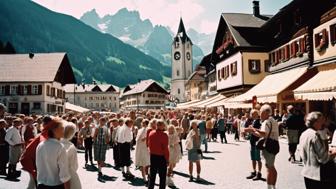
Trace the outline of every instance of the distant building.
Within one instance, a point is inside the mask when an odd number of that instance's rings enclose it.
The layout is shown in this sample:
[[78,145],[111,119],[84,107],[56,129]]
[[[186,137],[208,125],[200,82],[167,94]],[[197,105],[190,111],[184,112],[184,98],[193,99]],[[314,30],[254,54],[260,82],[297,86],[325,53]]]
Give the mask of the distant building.
[[192,73],[192,42],[186,33],[182,18],[181,18],[177,34],[173,41],[172,46],[172,56],[171,54],[172,60],[171,92],[171,96],[172,96],[178,100],[176,101],[182,102],[186,101],[185,92],[185,85],[189,77]]
[[205,56],[204,57],[199,65],[205,67],[206,74],[204,75],[205,79],[206,86],[207,90],[203,92],[205,93],[204,95],[209,97],[217,94],[217,90],[216,75],[216,68],[211,59],[211,54],[209,54]]
[[4,103],[8,108],[8,112],[13,114],[18,113],[29,114],[36,113],[40,113],[44,114],[48,113],[52,114],[57,113],[63,113],[65,109],[65,92],[63,88],[64,84],[76,83],[75,78],[66,53],[43,53],[39,54],[22,54],[0,55],[0,102]]
[[207,89],[205,78],[206,71],[204,67],[198,66],[192,74],[187,80],[185,88],[186,88],[185,95],[187,99],[185,100],[189,101],[200,100],[205,99],[206,95]]
[[88,109],[100,111],[108,111],[119,112],[119,98],[120,92],[118,87],[110,84],[83,84],[79,85],[75,84],[69,84],[65,86],[66,96],[67,101],[71,103]]
[[143,80],[136,84],[126,86],[123,90],[120,99],[120,107],[123,109],[157,109],[164,108],[166,100],[166,96],[168,95],[168,92],[156,82],[152,80]]

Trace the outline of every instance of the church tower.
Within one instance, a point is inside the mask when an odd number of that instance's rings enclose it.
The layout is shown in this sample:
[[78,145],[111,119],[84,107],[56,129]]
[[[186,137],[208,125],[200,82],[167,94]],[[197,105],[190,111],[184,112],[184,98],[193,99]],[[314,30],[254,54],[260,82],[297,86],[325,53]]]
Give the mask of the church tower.
[[186,98],[185,93],[185,85],[189,77],[192,73],[192,42],[186,33],[182,18],[180,20],[178,31],[175,37],[174,38],[172,45],[172,55],[171,53],[172,60],[172,64],[171,89],[171,95],[175,98],[177,98],[179,102],[185,102]]

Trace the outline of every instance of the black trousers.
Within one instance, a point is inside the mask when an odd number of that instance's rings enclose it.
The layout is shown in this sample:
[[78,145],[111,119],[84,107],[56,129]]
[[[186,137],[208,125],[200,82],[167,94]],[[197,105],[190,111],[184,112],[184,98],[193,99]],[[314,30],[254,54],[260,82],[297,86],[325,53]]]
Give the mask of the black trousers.
[[131,143],[126,142],[124,143],[118,143],[119,149],[120,165],[122,167],[127,166],[125,167],[129,167],[131,164],[130,152],[131,148]]
[[289,144],[289,152],[292,156],[292,153],[294,155],[297,149],[297,145],[299,144],[293,143],[291,144]]
[[41,184],[39,184],[37,188],[38,189],[64,189],[64,184],[63,184],[56,186],[48,186]]
[[333,182],[326,182],[313,180],[305,177],[304,179],[305,183],[306,189],[331,189],[335,188],[335,186]]
[[113,146],[113,156],[115,167],[120,167],[120,159],[119,155],[120,157],[119,150],[119,146],[120,145],[116,144],[114,145]]
[[164,156],[155,155],[151,154],[150,157],[150,164],[151,162],[150,171],[150,175],[148,189],[154,189],[155,182],[156,178],[156,174],[159,174],[160,180],[159,189],[164,189],[166,188],[166,184],[167,166],[167,162]]
[[227,142],[226,135],[226,131],[219,131],[220,135],[221,141],[223,144],[223,139],[226,144]]
[[235,134],[234,138],[235,140],[239,140],[239,133],[238,128],[234,128],[234,134]]
[[92,137],[84,139],[85,156],[85,162],[88,162],[88,158],[89,159],[91,163],[92,161],[92,146],[93,142],[92,141]]
[[0,145],[0,155],[1,153],[0,158],[0,172],[5,172],[6,170],[6,166],[9,160],[9,148],[7,144],[3,144],[5,145]]

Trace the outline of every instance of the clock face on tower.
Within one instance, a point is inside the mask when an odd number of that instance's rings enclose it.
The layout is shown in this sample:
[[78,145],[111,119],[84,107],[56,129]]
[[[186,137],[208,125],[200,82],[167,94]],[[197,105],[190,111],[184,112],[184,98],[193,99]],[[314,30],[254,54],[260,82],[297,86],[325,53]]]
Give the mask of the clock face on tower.
[[181,56],[180,52],[175,52],[174,54],[174,58],[175,60],[179,60],[181,57]]
[[187,52],[186,56],[189,61],[191,59],[191,55],[190,52]]

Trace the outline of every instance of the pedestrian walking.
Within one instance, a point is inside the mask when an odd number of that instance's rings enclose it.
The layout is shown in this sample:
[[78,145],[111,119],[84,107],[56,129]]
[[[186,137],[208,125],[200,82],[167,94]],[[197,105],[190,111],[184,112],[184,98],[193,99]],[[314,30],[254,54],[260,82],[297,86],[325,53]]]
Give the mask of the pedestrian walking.
[[41,133],[28,144],[25,149],[21,156],[20,160],[22,167],[22,169],[28,172],[30,177],[27,189],[35,189],[37,186],[37,179],[36,158],[36,152],[37,146],[48,138],[48,131],[49,125],[53,123],[51,117],[47,116],[45,116],[42,121],[42,128]]
[[200,136],[200,140],[203,145],[204,143],[205,148],[204,152],[207,153],[208,151],[208,142],[206,136],[206,127],[205,116],[203,116],[198,118],[201,118],[199,122],[198,121],[198,125]]
[[200,161],[202,157],[202,152],[200,148],[201,140],[199,129],[197,127],[197,122],[198,121],[194,120],[192,122],[191,120],[191,125],[189,133],[186,140],[186,144],[188,152],[189,170],[189,181],[192,182],[194,178],[193,177],[193,166],[194,162],[196,164],[197,174],[196,180],[197,182],[200,181],[201,166]]
[[6,169],[9,158],[9,153],[8,144],[5,139],[6,133],[6,128],[7,124],[5,120],[4,119],[0,119],[0,155],[0,175],[4,175],[7,176],[7,172]]
[[[133,134],[132,130],[133,124],[133,120],[129,118],[127,118],[124,125],[118,129],[117,138],[119,149],[120,164],[123,176],[126,178],[132,178],[134,177],[132,173],[130,172],[131,158],[131,145],[133,138]],[[125,168],[126,166],[126,170],[125,172]]]
[[218,130],[220,135],[221,143],[225,143],[223,142],[227,143],[226,134],[226,128],[225,121],[223,115],[219,115],[217,120]]
[[106,152],[109,142],[109,136],[108,129],[106,126],[106,119],[105,117],[101,117],[99,120],[99,126],[95,130],[93,138],[94,144],[94,160],[97,161],[98,165],[98,179],[101,179],[103,175],[102,172],[102,166],[103,168],[105,163],[106,157]]
[[169,166],[167,176],[167,185],[170,187],[175,187],[175,185],[172,179],[173,173],[173,171],[176,165],[180,160],[182,157],[181,148],[179,144],[180,142],[180,138],[178,134],[174,125],[170,125],[168,128],[168,132],[169,150]]
[[[261,128],[259,129],[253,128],[249,131],[255,136],[265,139],[258,142],[257,147],[261,143],[262,143],[263,151],[262,149],[262,154],[265,160],[265,164],[267,169],[267,178],[266,180],[268,189],[275,189],[276,182],[277,178],[277,171],[274,164],[275,162],[276,155],[279,151],[279,133],[278,124],[271,115],[272,115],[272,109],[270,105],[266,104],[264,104],[260,109],[260,116],[262,123]],[[268,140],[269,144],[268,146],[267,142]],[[264,147],[265,143],[267,145]]]
[[10,127],[6,132],[5,140],[9,145],[9,162],[7,178],[11,180],[15,179],[20,176],[20,172],[16,170],[17,162],[18,164],[21,155],[24,144],[24,141],[20,134],[19,129],[20,128],[22,124],[22,119],[18,118],[13,121],[13,126]]
[[297,146],[299,142],[299,137],[300,123],[299,116],[295,114],[295,111],[294,106],[290,105],[287,108],[287,110],[288,114],[285,126],[287,129],[288,147],[290,156],[288,160],[288,161],[295,162],[296,160],[295,153],[297,149]]
[[36,161],[37,177],[38,189],[70,189],[70,182],[71,176],[69,170],[69,164],[66,150],[62,144],[60,143],[60,139],[64,137],[64,128],[61,120],[52,120],[45,129],[47,130],[48,135],[48,139],[42,142],[37,146],[36,153]]
[[112,144],[113,152],[113,157],[115,169],[119,170],[120,168],[120,164],[119,149],[118,145],[117,138],[118,129],[120,128],[119,124],[119,120],[117,118],[113,118],[112,121],[112,125],[113,129],[111,135]]
[[64,136],[62,140],[61,138],[61,143],[62,143],[66,151],[66,155],[68,160],[69,166],[69,172],[71,177],[70,182],[70,189],[80,189],[82,188],[80,180],[78,174],[77,175],[78,166],[77,149],[71,141],[70,143],[70,141],[75,134],[76,130],[76,126],[73,123],[69,122],[64,122]]
[[80,129],[79,134],[78,134],[80,139],[84,140],[85,158],[85,167],[87,166],[88,162],[89,159],[92,166],[93,164],[92,152],[93,138],[92,136],[93,134],[91,126],[91,122],[88,120],[87,119],[84,123],[84,127]]
[[25,145],[28,145],[31,140],[34,139],[37,134],[37,128],[33,126],[34,121],[32,117],[25,117],[24,120],[23,124],[20,130],[21,135],[23,138],[25,142]]
[[148,137],[148,143],[150,155],[150,176],[148,188],[150,189],[154,189],[155,182],[156,178],[156,175],[159,174],[160,179],[159,188],[161,189],[165,189],[166,187],[166,183],[167,167],[169,164],[169,158],[168,139],[168,135],[164,132],[165,128],[165,124],[162,120],[158,120],[160,121],[157,121],[157,129],[151,131]]
[[210,142],[212,137],[212,130],[214,126],[212,121],[211,117],[207,117],[209,118],[206,118],[206,130],[207,138],[208,142]]
[[[257,136],[250,134],[249,138],[250,144],[250,156],[252,163],[252,167],[253,171],[252,171],[250,176],[246,177],[248,179],[258,180],[262,179],[262,175],[261,172],[262,166],[260,150],[257,148],[256,144],[259,139]],[[259,111],[255,109],[253,109],[250,113],[252,122],[250,125],[246,125],[244,132],[249,132],[249,130],[258,129],[262,128],[261,127],[261,124],[259,116]],[[247,124],[251,123],[248,120]],[[258,169],[256,169],[257,167],[258,164]]]
[[141,124],[142,124],[141,128],[138,132],[136,139],[135,156],[135,165],[140,168],[144,182],[147,186],[148,182],[148,171],[150,163],[150,156],[149,151],[146,144],[147,130],[149,122],[147,119],[143,119]]
[[325,120],[321,112],[312,112],[307,115],[306,120],[306,125],[308,129],[304,132],[302,134],[300,138],[300,153],[303,160],[303,169],[301,173],[304,178],[306,189],[318,189],[316,188],[330,189],[335,188],[335,182],[336,168],[334,160],[336,156],[336,148],[329,149],[328,145],[323,141],[318,131],[322,129]]

